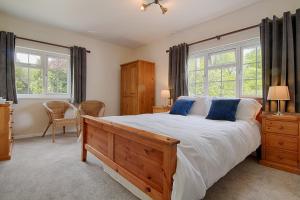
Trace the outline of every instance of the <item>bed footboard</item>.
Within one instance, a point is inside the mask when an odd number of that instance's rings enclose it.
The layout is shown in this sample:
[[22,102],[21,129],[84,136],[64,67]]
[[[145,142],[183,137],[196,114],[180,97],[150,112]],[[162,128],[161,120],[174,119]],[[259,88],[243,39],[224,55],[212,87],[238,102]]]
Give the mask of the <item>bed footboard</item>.
[[176,163],[177,157],[176,153],[178,140],[168,137],[149,132],[126,126],[110,122],[89,116],[83,116],[82,158],[82,161],[86,161],[87,150],[134,185],[152,198],[155,199],[171,200],[171,196],[173,180],[172,178],[176,168]]

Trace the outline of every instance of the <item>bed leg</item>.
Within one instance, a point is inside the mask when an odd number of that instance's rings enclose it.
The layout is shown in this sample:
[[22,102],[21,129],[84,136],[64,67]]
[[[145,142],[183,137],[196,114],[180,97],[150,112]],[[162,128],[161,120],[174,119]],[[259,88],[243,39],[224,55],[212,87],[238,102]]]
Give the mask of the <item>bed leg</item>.
[[87,154],[87,149],[86,151],[85,147],[82,148],[81,161],[86,162]]
[[256,151],[256,157],[257,161],[261,160],[261,156],[262,158],[261,154],[262,156],[261,147],[260,145]]
[[[81,161],[86,162],[87,155],[87,151],[85,147],[86,141],[87,141],[86,136],[86,124],[84,123],[84,119],[82,119],[83,123],[83,129],[81,135],[82,150],[81,157]],[[78,135],[78,132],[77,133]]]

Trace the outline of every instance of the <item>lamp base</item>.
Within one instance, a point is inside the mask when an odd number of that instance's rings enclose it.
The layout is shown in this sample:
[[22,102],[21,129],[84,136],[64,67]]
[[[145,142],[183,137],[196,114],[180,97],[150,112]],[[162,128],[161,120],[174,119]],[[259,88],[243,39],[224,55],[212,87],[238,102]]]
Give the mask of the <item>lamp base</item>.
[[277,112],[273,114],[275,115],[278,116],[280,116],[284,114],[281,112],[280,111],[280,100],[277,100]]

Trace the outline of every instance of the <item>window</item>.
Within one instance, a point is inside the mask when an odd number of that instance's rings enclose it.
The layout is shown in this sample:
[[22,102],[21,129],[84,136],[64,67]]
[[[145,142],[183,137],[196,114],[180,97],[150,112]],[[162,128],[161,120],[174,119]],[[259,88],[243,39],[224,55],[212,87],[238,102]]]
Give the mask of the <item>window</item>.
[[205,66],[204,62],[204,58],[202,55],[201,57],[190,59],[189,60],[188,66],[189,66],[188,74],[189,80],[189,89],[190,93],[200,95],[204,94],[204,80],[205,82],[204,76],[205,72],[204,71],[204,66]]
[[51,52],[49,52],[31,49],[21,47],[17,47],[15,57],[16,88],[18,96],[23,97],[47,97],[51,96],[56,97],[58,96],[63,97],[70,97],[70,59],[69,55]]
[[190,55],[188,65],[188,72],[189,94],[193,96],[196,95],[206,95],[213,96],[232,97],[247,96],[258,97],[262,97],[262,79],[261,56],[261,51],[258,38],[249,41],[207,50]]
[[245,96],[257,96],[261,97],[262,95],[262,72],[261,55],[261,51],[260,46],[255,46],[253,47],[248,47],[242,48],[242,67],[243,71],[242,78],[242,95]]

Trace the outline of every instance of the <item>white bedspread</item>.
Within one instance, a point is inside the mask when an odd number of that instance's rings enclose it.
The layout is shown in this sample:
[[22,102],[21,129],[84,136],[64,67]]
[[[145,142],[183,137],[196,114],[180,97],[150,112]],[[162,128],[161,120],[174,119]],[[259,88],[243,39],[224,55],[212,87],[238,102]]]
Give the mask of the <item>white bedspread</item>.
[[172,115],[165,113],[159,113],[157,114],[147,114],[131,116],[120,116],[104,117],[105,120],[111,121],[160,134],[167,135],[180,140],[177,150],[177,168],[174,177],[174,181],[172,195],[172,200],[198,200],[204,197],[207,189],[227,173],[235,166],[246,158],[250,154],[257,149],[261,141],[259,124],[254,121],[243,121],[239,120],[235,122],[208,120],[201,116],[186,116]]

